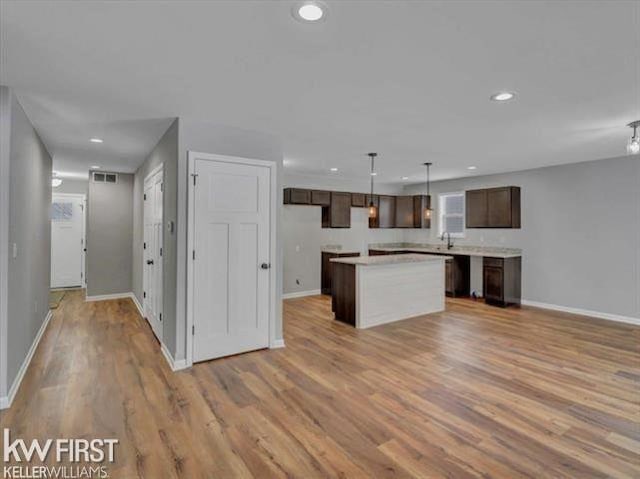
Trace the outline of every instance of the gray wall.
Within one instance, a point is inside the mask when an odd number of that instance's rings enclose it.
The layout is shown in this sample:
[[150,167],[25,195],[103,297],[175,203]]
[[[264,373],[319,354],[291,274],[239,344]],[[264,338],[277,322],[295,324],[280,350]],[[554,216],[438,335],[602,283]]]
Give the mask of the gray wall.
[[[351,229],[333,229],[321,227],[321,207],[315,206],[285,205],[282,208],[283,224],[282,222],[284,261],[283,290],[284,294],[320,290],[321,269],[321,247],[330,244],[340,244],[345,249],[355,249],[365,256],[367,253],[367,245],[371,243],[403,241],[403,229],[368,229],[368,208],[351,208]],[[348,191],[365,193],[369,191],[370,185],[368,179],[360,181],[349,181],[336,176],[321,177],[289,174],[285,174],[284,186]],[[402,194],[402,186],[380,184],[375,187],[376,193]]]
[[127,293],[132,291],[132,255],[133,233],[133,175],[120,173],[116,184],[89,182],[89,190],[87,202],[87,249],[86,260],[87,282],[87,296]]
[[[497,175],[482,176],[432,183],[431,192],[437,209],[437,194],[486,187],[513,185],[522,187],[522,229],[467,229],[465,238],[456,242],[466,244],[514,247],[523,249],[522,293],[525,300],[631,317],[640,318],[640,162],[637,157],[618,158],[551,167]],[[437,242],[437,223],[429,230],[407,230],[404,239],[413,242]],[[424,193],[425,189],[423,185],[405,187],[406,194]],[[474,271],[472,286],[478,288],[480,265],[476,263],[472,267]]]
[[57,187],[52,189],[53,194],[59,193],[60,194],[81,194],[88,195],[88,190],[89,182],[85,179],[72,179],[62,178],[62,184]]
[[[143,252],[144,232],[143,214],[144,206],[143,198],[145,177],[159,165],[163,164],[164,177],[163,204],[163,222],[166,226],[168,221],[176,222],[177,202],[177,177],[179,121],[176,119],[164,134],[145,161],[135,173],[133,196],[133,251],[132,282],[133,292],[141,305],[143,304],[143,264],[144,256]],[[163,232],[163,338],[175,337],[176,286],[177,270],[176,253],[177,249],[176,232],[170,233],[165,226]]]
[[[8,247],[6,316],[3,334],[3,350],[0,355],[5,373],[2,395],[6,395],[14,380],[47,315],[50,271],[50,214],[52,159],[16,98],[9,89],[2,87],[3,148],[2,153],[5,166],[8,152],[8,183]],[[17,247],[16,258],[12,253],[14,243]],[[6,169],[2,168],[2,173],[6,182]],[[6,195],[6,183],[1,186]],[[10,130],[7,136],[7,126]]]

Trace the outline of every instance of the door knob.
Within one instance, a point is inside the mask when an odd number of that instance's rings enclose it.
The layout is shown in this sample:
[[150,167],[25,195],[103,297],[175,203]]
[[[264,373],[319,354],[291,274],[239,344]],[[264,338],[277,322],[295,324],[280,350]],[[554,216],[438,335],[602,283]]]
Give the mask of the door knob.
[[153,265],[154,263],[154,261],[152,260],[148,260],[146,261],[147,265]]
[[265,270],[270,268],[270,264],[268,263],[262,263],[260,267]]

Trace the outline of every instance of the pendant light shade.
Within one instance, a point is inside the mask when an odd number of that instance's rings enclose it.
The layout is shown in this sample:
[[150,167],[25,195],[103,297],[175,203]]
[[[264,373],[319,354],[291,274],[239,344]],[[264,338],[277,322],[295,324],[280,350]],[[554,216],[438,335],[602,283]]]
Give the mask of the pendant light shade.
[[377,219],[378,215],[378,208],[374,201],[374,178],[375,174],[374,163],[377,153],[373,152],[367,154],[370,158],[370,181],[371,187],[370,192],[369,213],[369,219],[373,220]]
[[629,124],[628,126],[633,129],[633,136],[629,140],[627,146],[627,154],[636,154],[640,153],[640,138],[638,135],[638,127],[640,127],[640,119]]
[[431,201],[430,194],[430,166],[433,164],[430,162],[424,163],[426,170],[426,183],[428,203],[424,211],[424,216],[426,220],[430,219],[432,215]]

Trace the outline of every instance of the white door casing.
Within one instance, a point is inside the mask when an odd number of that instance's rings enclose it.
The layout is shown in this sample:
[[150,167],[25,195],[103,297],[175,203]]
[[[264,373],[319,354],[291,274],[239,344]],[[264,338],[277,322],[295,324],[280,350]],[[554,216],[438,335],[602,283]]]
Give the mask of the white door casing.
[[188,322],[192,327],[187,342],[187,364],[269,347],[271,332],[274,283],[271,261],[273,254],[272,222],[275,212],[274,163],[256,160],[200,154],[189,152],[189,162],[193,180],[190,187],[189,243],[192,248],[188,276]]
[[158,340],[162,342],[163,281],[163,257],[163,173],[162,164],[145,177],[144,188],[144,203],[143,214],[144,218],[143,269],[143,308],[144,314]]
[[85,283],[84,273],[85,223],[85,195],[79,194],[52,194],[51,223],[51,288],[84,287]]

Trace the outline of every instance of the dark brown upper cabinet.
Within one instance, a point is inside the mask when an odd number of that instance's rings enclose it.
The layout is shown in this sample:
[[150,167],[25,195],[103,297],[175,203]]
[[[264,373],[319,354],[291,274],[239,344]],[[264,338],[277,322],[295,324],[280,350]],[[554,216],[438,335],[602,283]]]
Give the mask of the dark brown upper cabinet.
[[311,190],[311,204],[319,206],[329,206],[331,202],[331,192],[329,191],[315,190]]
[[284,188],[284,204],[295,204],[306,205],[311,204],[311,191],[307,189],[295,188]]
[[466,191],[466,202],[465,206],[466,214],[466,228],[520,228],[521,224],[520,219],[521,215],[520,210],[520,187],[510,186],[508,187],[491,188],[479,190],[472,190]]
[[351,206],[354,207],[363,207],[367,206],[366,201],[365,194],[361,193],[351,193]]
[[429,198],[425,195],[416,195],[412,196],[400,196],[396,197],[395,219],[396,221],[395,226],[399,228],[430,228],[430,218],[425,218],[425,211],[429,205]]
[[[375,207],[379,209],[380,199],[379,195],[371,195],[367,194],[365,197],[365,205],[368,209],[372,203]],[[369,228],[379,228],[379,210],[378,215],[374,218],[369,217]]]
[[329,206],[323,206],[322,211],[322,228],[349,228],[351,223],[351,194],[347,192],[330,192],[330,202]]

